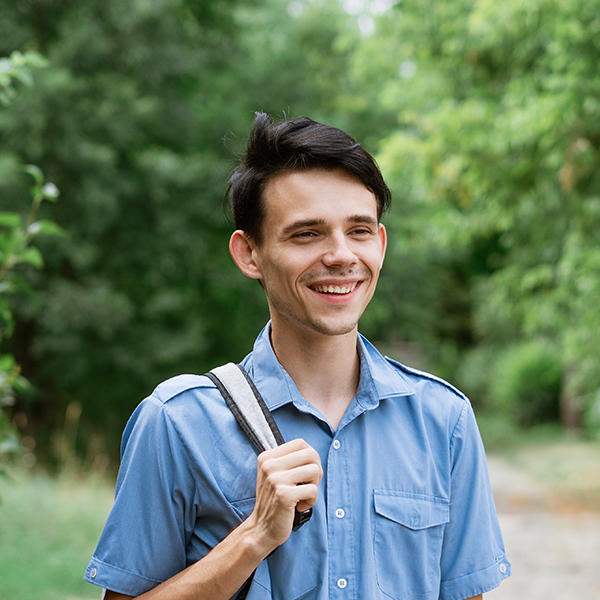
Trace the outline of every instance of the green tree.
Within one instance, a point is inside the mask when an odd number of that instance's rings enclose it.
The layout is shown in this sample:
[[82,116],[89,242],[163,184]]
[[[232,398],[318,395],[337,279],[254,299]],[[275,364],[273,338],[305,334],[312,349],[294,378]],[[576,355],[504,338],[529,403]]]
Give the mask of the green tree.
[[[347,77],[347,63],[359,38],[359,29],[335,1],[296,3],[294,9],[274,0],[251,0],[223,3],[216,0],[163,0],[156,2],[93,0],[83,3],[27,3],[0,6],[0,52],[17,47],[41,49],[52,63],[34,89],[18,98],[0,124],[0,161],[11,152],[39,165],[61,188],[63,200],[55,211],[57,222],[71,233],[58,244],[42,246],[48,268],[33,277],[33,285],[39,291],[37,303],[24,297],[18,306],[14,353],[39,392],[37,399],[20,401],[41,446],[49,447],[51,431],[61,426],[67,406],[77,402],[83,406],[80,432],[102,431],[115,451],[123,425],[136,403],[162,379],[183,372],[201,372],[221,362],[242,359],[268,317],[263,292],[239,273],[226,253],[231,227],[220,210],[228,173],[248,131],[255,110],[266,110],[275,116],[305,114],[346,127],[358,136],[367,126],[359,111],[348,116],[337,97],[355,83]],[[22,206],[22,190],[17,183],[5,187],[3,201],[11,211]]]
[[600,386],[597,364],[600,357],[600,305],[595,299],[600,291],[600,170],[598,166],[600,155],[600,89],[597,2],[589,0],[562,3],[551,0],[495,3],[488,0],[449,2],[418,2],[406,0],[393,15],[393,27],[399,65],[413,64],[396,86],[404,88],[398,105],[399,125],[382,146],[381,161],[401,185],[405,197],[421,213],[428,241],[440,251],[474,261],[469,268],[468,290],[473,303],[473,328],[479,342],[500,349],[523,339],[537,339],[550,345],[560,357],[563,371],[563,422],[577,425],[576,399],[592,398]]
[[[32,204],[25,220],[21,214],[13,212],[0,212],[0,348],[4,348],[7,339],[13,334],[14,324],[12,298],[18,292],[32,292],[20,268],[23,264],[39,269],[43,264],[41,253],[31,242],[41,234],[57,234],[61,232],[53,221],[35,219],[43,200],[55,201],[58,196],[58,190],[52,182],[45,182],[42,172],[32,164],[22,169],[34,179],[34,185],[31,190]],[[0,459],[19,448],[17,434],[10,425],[5,409],[15,403],[15,392],[21,392],[27,389],[28,383],[20,373],[20,368],[12,354],[0,351]],[[24,55],[15,51],[7,58],[0,58],[0,104],[6,109],[18,94],[14,82],[20,82],[28,87],[33,84],[32,69],[46,66],[46,61],[38,53],[30,52]],[[18,164],[14,157],[5,157],[5,163],[12,162]],[[0,474],[3,467],[0,463]]]

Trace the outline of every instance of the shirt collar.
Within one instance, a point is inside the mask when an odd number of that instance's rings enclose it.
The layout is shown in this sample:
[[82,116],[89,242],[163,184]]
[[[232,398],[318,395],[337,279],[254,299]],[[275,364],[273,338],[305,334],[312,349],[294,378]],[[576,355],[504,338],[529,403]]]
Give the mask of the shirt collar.
[[[279,362],[273,350],[270,340],[270,321],[256,339],[252,353],[244,359],[243,364],[250,375],[268,407],[271,411],[291,402],[299,409],[305,411],[311,406],[300,394],[294,382]],[[358,348],[361,359],[361,375],[356,397],[357,402],[366,409],[376,408],[382,399],[410,395],[414,393],[408,382],[400,371],[389,363],[365,337],[358,334]]]

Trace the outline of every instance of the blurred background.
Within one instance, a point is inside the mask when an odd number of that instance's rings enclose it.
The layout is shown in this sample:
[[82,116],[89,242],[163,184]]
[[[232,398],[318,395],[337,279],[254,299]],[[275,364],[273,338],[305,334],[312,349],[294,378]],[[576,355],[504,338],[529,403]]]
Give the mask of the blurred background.
[[[228,180],[258,109],[275,117],[305,115],[346,130],[375,156],[394,195],[392,212],[384,218],[391,243],[377,293],[359,327],[385,354],[449,380],[471,398],[488,451],[502,454],[513,466],[536,471],[559,497],[578,510],[600,510],[600,11],[599,0],[293,0],[1,0],[0,19],[0,470],[20,485],[0,479],[0,600],[54,597],[47,581],[71,598],[95,597],[69,573],[75,555],[84,569],[109,507],[121,432],[134,407],[163,379],[185,372],[202,373],[216,365],[243,359],[269,316],[261,288],[238,272],[226,249],[233,226],[222,204]],[[53,549],[66,529],[78,530],[59,565],[46,575],[44,596],[23,591],[23,581],[33,579],[25,555],[48,554],[33,533],[30,547],[11,546],[11,540],[24,537],[22,524],[55,523],[46,538]],[[67,517],[81,510],[77,527]]]

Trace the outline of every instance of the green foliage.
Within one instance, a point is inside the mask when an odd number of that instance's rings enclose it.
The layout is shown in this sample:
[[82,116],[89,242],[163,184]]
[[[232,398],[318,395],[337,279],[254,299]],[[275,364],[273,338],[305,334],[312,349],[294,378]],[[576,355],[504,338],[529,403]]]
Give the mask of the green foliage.
[[[23,170],[34,178],[34,185],[31,190],[32,204],[26,221],[18,213],[4,212],[0,213],[0,342],[12,335],[14,328],[13,310],[11,300],[14,294],[32,291],[26,279],[18,269],[19,265],[28,265],[37,269],[43,266],[43,260],[40,251],[30,243],[39,235],[60,235],[63,230],[50,220],[36,220],[36,215],[44,198],[53,202],[58,198],[59,191],[53,183],[46,183],[40,168],[30,164]],[[0,458],[19,449],[17,434],[10,426],[4,409],[15,404],[15,394],[31,390],[27,380],[20,375],[20,368],[11,354],[0,354]]]
[[[472,339],[498,345],[538,338],[551,344],[565,372],[570,371],[576,395],[594,393],[599,387],[600,329],[600,258],[599,253],[600,133],[598,116],[600,91],[597,2],[589,0],[563,4],[550,0],[495,3],[488,0],[466,0],[455,2],[421,2],[406,0],[383,31],[394,30],[397,61],[415,63],[402,82],[397,81],[399,126],[383,143],[379,159],[414,212],[432,253],[468,257],[464,286],[470,302]],[[446,290],[454,296],[456,288]]]
[[12,355],[8,354],[0,354],[0,476],[3,472],[3,465],[1,464],[6,457],[19,451],[19,438],[17,433],[11,425],[5,411],[6,408],[15,405],[15,393],[22,393],[28,390],[30,386],[26,379],[20,375],[20,369]]
[[559,401],[562,383],[561,365],[554,352],[544,345],[536,342],[529,342],[507,348],[497,355],[497,359],[491,367],[490,390],[493,404],[500,413],[504,414],[518,426],[526,427],[545,422],[558,422],[560,415]]
[[48,64],[45,58],[35,52],[28,52],[24,54],[18,51],[14,51],[8,58],[0,58],[0,105],[7,106],[14,100],[17,94],[14,83],[19,82],[27,87],[31,87],[33,83],[32,69],[44,67]]
[[[18,268],[22,265],[28,265],[34,268],[40,268],[43,264],[41,253],[31,242],[39,235],[61,233],[60,228],[50,220],[36,220],[36,216],[43,200],[55,201],[60,193],[54,183],[46,182],[40,169],[32,164],[23,169],[35,180],[31,191],[32,205],[25,221],[18,212],[0,212],[0,344],[6,338],[12,335],[14,328],[13,312],[11,298],[17,292],[31,292],[29,285]],[[0,353],[0,460],[19,450],[19,437],[10,425],[5,409],[15,403],[15,394],[24,392],[30,387],[26,379],[20,375],[20,368],[11,354]],[[33,84],[31,68],[44,67],[47,63],[41,56],[33,52],[24,54],[14,51],[9,58],[0,59],[0,104],[7,106],[16,98],[16,91],[13,86],[15,81],[19,81],[28,86]]]
[[47,267],[32,278],[38,299],[22,298],[17,309],[13,351],[39,392],[38,397],[20,400],[19,410],[27,415],[30,431],[41,440],[43,431],[58,427],[67,406],[74,401],[83,404],[81,439],[94,430],[103,430],[116,451],[122,426],[136,404],[161,380],[182,372],[202,372],[221,362],[242,359],[268,317],[263,291],[237,271],[226,251],[231,228],[221,210],[227,177],[256,110],[266,110],[275,115],[305,113],[346,126],[336,107],[337,92],[346,87],[345,65],[359,35],[356,26],[346,30],[347,18],[335,0],[307,4],[299,13],[274,0],[253,0],[224,3],[207,0],[165,0],[157,3],[93,0],[83,3],[64,3],[50,11],[44,3],[1,8],[0,51],[9,52],[13,46],[41,48],[51,63],[28,94],[19,95],[6,118],[0,119],[0,169],[6,164],[5,202],[13,213],[22,208],[20,182],[10,171],[10,156],[19,155],[41,166],[61,187],[62,201],[54,213],[57,222],[71,234],[52,246],[39,242]]
[[600,390],[594,394],[593,393],[584,398],[584,426],[586,427],[586,431],[590,438],[600,440]]
[[[21,294],[15,306],[10,351],[39,391],[37,396],[19,398],[17,410],[26,416],[41,449],[72,403],[82,404],[80,443],[94,431],[106,432],[110,447],[117,449],[119,435],[135,404],[162,379],[183,372],[201,372],[221,362],[242,359],[268,317],[262,290],[237,272],[226,251],[231,228],[220,208],[235,154],[241,150],[255,109],[278,116],[304,114],[346,129],[377,156],[395,196],[393,212],[386,218],[390,245],[378,292],[360,324],[364,334],[391,347],[418,346],[419,360],[443,376],[463,382],[478,408],[492,407],[491,383],[480,370],[498,359],[496,348],[512,347],[532,338],[548,345],[569,377],[574,397],[593,398],[600,387],[600,302],[600,169],[598,8],[594,0],[493,3],[489,0],[369,2],[246,0],[177,0],[145,1],[89,0],[83,3],[6,2],[0,9],[0,56],[17,48],[43,51],[51,62],[28,88],[26,76],[5,73],[0,80],[21,88],[0,115],[0,185],[3,231],[27,226],[15,216],[27,213],[21,161],[38,164],[61,189],[62,201],[51,210],[55,220],[70,234],[50,242],[41,234],[18,265],[37,295]],[[40,206],[39,232],[51,232],[46,205]],[[45,269],[34,270],[43,254]]]

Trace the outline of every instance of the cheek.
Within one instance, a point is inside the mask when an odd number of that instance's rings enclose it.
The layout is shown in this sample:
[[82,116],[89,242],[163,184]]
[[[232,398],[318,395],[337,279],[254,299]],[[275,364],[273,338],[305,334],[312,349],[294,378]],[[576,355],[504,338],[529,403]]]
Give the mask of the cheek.
[[365,263],[371,271],[374,277],[376,279],[383,265],[384,256],[378,247],[370,253],[365,258]]
[[262,268],[263,279],[263,284],[266,289],[270,290],[272,294],[279,295],[283,293],[293,285],[293,278],[289,271],[282,264],[277,264],[269,263]]

